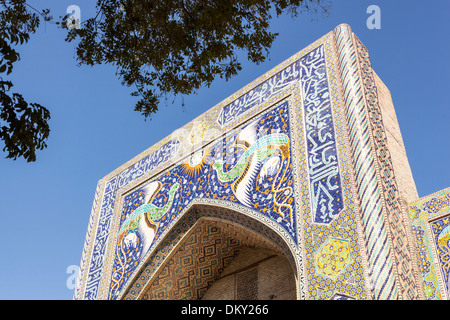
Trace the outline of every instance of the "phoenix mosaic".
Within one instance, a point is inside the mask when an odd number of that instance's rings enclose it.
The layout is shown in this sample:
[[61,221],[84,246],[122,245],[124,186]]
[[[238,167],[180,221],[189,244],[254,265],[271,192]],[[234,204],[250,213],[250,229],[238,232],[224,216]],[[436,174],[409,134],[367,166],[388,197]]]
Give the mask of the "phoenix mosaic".
[[152,243],[178,214],[196,198],[211,198],[238,203],[260,212],[280,224],[296,242],[295,202],[293,188],[292,167],[290,153],[290,128],[288,106],[289,102],[285,101],[261,116],[205,149],[193,155],[186,161],[165,173],[159,178],[146,184],[124,197],[119,233],[111,279],[109,299],[114,299],[149,249]]
[[[368,50],[344,23],[333,30],[108,175],[98,182],[81,258],[81,276],[74,294],[74,299],[199,299],[214,295],[213,285],[221,286],[217,292],[228,290],[236,297],[241,297],[245,286],[251,286],[253,294],[267,292],[259,289],[259,272],[275,283],[273,288],[285,293],[274,279],[290,279],[289,296],[298,299],[323,299],[346,300],[369,299],[450,299],[450,189],[419,199],[408,163],[388,90],[372,69]],[[274,257],[287,262],[283,268],[258,269],[263,263],[254,263],[252,256],[239,258],[251,251],[261,253],[260,249],[267,253],[264,263]],[[219,279],[236,260],[239,268],[229,273],[247,281],[227,287]],[[252,278],[247,278],[239,273],[251,270]],[[252,262],[245,267],[241,265],[245,259]]]

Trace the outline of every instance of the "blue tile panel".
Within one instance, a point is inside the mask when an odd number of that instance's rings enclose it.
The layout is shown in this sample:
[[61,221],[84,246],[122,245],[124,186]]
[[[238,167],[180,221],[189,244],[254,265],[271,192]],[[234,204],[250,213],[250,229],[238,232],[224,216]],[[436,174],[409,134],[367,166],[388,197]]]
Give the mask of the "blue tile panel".
[[122,172],[118,175],[112,178],[106,183],[103,199],[101,206],[99,220],[90,263],[85,290],[85,299],[97,299],[98,287],[101,279],[104,260],[104,256],[107,242],[109,237],[111,226],[111,220],[116,199],[116,192],[134,180],[142,176],[174,156],[180,144],[178,140],[174,140],[169,142],[153,153],[147,156]]
[[[244,125],[167,171],[141,188],[134,190],[123,199],[120,222],[114,253],[114,259],[107,298],[115,299],[141,260],[154,242],[178,215],[196,198],[216,199],[245,206],[278,223],[292,240],[297,243],[297,219],[295,209],[293,170],[290,139],[291,125],[289,114],[289,100],[286,100]],[[326,70],[324,48],[320,46],[224,108],[217,122],[224,125],[236,119],[246,111],[300,81],[302,90],[308,170],[314,223],[329,224],[338,216],[343,205],[338,161]],[[116,203],[116,194],[121,189],[172,157],[180,145],[180,141],[171,141],[153,154],[143,159],[111,179],[106,183],[85,291],[85,299],[96,299],[103,270],[106,245],[110,235],[113,210]]]
[[266,101],[274,95],[288,88],[299,79],[299,69],[298,60],[270,78],[269,79],[224,107],[219,115],[217,121],[222,127],[236,119],[253,107],[258,105]]
[[[110,283],[109,299],[115,299],[126,282],[152,244],[178,215],[196,198],[210,198],[240,204],[250,208],[275,221],[297,242],[294,190],[289,136],[290,132],[288,101],[285,101],[247,125],[236,130],[203,151],[166,172],[161,176],[127,195],[124,199],[121,218],[121,224]],[[133,215],[137,210],[139,215]]]
[[313,222],[327,224],[331,223],[339,214],[343,207],[343,200],[334,128],[329,89],[326,70],[324,48],[320,46],[309,54],[300,60],[300,78],[302,90],[304,119],[307,151],[307,158],[312,202]]

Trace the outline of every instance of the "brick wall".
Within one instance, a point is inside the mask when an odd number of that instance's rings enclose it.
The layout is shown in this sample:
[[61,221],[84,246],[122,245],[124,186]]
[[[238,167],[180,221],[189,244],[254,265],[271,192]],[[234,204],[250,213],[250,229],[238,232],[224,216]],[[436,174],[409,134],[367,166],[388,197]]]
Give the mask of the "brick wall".
[[289,300],[296,299],[296,289],[294,272],[287,259],[271,251],[247,247],[243,247],[239,254],[227,268],[222,273],[203,296],[203,300]]

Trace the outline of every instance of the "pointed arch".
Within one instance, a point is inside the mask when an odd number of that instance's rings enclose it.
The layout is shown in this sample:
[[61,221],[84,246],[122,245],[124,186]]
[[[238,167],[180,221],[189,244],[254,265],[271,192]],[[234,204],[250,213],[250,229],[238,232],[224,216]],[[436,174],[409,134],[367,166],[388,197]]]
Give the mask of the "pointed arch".
[[265,219],[260,213],[256,213],[241,206],[232,204],[226,201],[215,201],[204,199],[196,199],[187,210],[167,231],[155,245],[144,259],[142,266],[138,268],[139,272],[132,279],[120,295],[119,299],[197,299],[201,298],[206,291],[238,254],[243,247],[256,248],[266,250],[278,256],[286,258],[294,275],[296,299],[304,299],[300,254],[295,244],[282,234],[283,230],[269,219]]

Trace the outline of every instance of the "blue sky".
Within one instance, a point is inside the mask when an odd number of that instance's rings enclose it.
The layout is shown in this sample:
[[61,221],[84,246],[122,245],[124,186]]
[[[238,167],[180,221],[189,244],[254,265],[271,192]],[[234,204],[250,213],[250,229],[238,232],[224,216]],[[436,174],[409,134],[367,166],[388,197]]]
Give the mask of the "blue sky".
[[[393,100],[412,171],[420,198],[450,186],[450,171],[447,164],[450,153],[449,106],[447,94],[450,90],[450,41],[450,2],[437,0],[431,2],[417,1],[392,1],[342,0],[335,1],[328,17],[301,15],[294,20],[287,16],[273,21],[272,29],[280,34],[270,51],[270,59],[260,65],[245,63],[242,72],[227,82],[219,79],[211,87],[200,90],[197,95],[184,97],[185,107],[181,107],[181,99],[176,99],[174,104],[163,105],[151,121],[147,121],[137,112],[133,111],[136,99],[130,96],[131,88],[122,87],[112,66],[78,67],[75,58],[74,44],[65,43],[65,33],[52,24],[43,24],[27,45],[20,47],[21,60],[15,64],[10,78],[14,84],[14,92],[21,92],[27,101],[40,103],[50,110],[52,118],[50,122],[51,130],[47,149],[38,152],[35,164],[20,160],[0,158],[0,217],[1,221],[0,246],[0,299],[72,299],[73,291],[67,287],[66,281],[70,275],[66,271],[69,266],[79,264],[97,181],[127,161],[148,148],[331,30],[341,23],[347,23],[368,48],[373,68],[390,90]],[[73,4],[80,7],[82,20],[93,16],[96,0],[35,0],[30,2],[37,8],[50,8],[54,17],[64,15],[68,6]],[[369,16],[365,10],[373,3],[381,8],[381,29],[369,30],[365,24]]]

